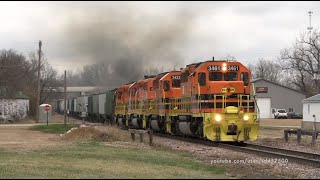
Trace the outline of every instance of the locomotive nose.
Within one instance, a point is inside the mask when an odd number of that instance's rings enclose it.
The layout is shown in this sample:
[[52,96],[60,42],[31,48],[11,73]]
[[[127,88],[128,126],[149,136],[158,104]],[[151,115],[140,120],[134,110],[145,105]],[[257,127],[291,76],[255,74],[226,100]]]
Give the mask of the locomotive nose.
[[235,92],[235,88],[230,84],[228,84],[223,88],[220,90],[228,96],[230,96]]

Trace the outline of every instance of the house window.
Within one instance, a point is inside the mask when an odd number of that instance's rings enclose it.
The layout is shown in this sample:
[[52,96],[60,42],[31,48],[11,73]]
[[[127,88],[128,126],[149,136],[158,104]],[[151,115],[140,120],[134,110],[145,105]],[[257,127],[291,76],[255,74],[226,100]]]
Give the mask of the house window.
[[289,112],[294,112],[295,109],[292,107],[290,109],[289,107]]
[[308,104],[308,114],[310,114],[310,104]]

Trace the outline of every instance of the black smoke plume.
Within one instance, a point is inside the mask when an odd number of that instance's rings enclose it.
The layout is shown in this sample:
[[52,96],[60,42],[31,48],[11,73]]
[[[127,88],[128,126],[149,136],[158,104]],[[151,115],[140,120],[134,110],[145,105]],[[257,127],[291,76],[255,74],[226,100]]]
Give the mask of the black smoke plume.
[[143,75],[151,75],[160,73],[164,71],[177,70],[184,66],[184,55],[178,50],[182,47],[190,32],[193,16],[188,10],[177,8],[176,13],[152,15],[127,7],[119,8],[109,8],[91,9],[83,10],[71,15],[69,21],[65,27],[65,37],[70,43],[70,52],[85,59],[84,63],[89,64],[84,67],[81,73],[81,80],[89,85],[93,85],[113,87],[126,83],[143,79]]

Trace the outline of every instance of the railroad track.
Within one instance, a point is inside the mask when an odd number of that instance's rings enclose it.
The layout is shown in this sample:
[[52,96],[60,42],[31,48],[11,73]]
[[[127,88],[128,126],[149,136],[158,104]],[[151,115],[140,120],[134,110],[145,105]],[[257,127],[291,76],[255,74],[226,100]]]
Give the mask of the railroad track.
[[236,151],[255,154],[261,156],[263,156],[271,158],[287,159],[289,163],[290,162],[295,162],[295,163],[307,165],[320,168],[320,155],[318,154],[309,153],[305,152],[290,150],[278,148],[264,146],[260,145],[248,144],[244,144],[244,146],[238,146],[227,144],[219,144],[218,148],[219,147]]
[[265,146],[261,145],[250,144],[244,143],[246,144],[236,144],[216,143],[211,141],[193,138],[187,137],[178,136],[174,136],[166,134],[155,133],[154,135],[161,137],[169,138],[183,141],[188,142],[200,144],[209,146],[214,147],[222,148],[240,152],[248,153],[271,158],[287,159],[289,163],[294,162],[298,164],[302,164],[311,166],[320,168],[320,154],[309,153],[305,152],[290,150],[284,149]]

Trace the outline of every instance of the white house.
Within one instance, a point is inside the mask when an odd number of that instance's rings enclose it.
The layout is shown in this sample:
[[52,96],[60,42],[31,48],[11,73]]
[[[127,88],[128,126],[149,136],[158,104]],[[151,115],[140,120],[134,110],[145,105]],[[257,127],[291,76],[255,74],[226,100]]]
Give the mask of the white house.
[[318,130],[320,130],[320,94],[317,94],[317,95],[310,97],[302,101],[303,105],[303,120],[301,126],[303,129],[307,129],[312,130],[315,128]]

